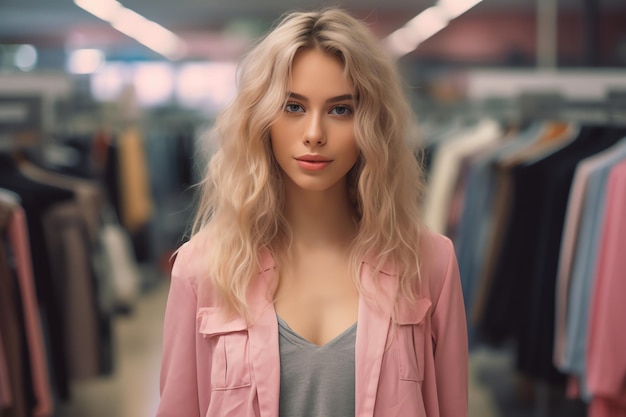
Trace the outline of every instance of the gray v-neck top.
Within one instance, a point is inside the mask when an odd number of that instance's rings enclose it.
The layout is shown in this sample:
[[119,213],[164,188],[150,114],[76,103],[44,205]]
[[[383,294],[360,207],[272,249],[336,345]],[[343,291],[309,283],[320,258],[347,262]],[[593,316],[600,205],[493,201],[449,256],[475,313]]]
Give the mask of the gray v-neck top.
[[347,417],[355,415],[355,361],[356,323],[332,340],[322,346],[315,345],[293,331],[284,320],[278,316],[280,361],[280,392],[279,417]]

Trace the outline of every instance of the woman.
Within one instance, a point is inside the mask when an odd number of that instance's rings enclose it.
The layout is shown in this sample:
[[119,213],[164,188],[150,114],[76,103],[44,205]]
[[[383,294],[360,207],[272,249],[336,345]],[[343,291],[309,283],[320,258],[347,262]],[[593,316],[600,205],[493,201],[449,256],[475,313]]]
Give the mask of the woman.
[[331,9],[318,12],[289,14],[250,51],[240,66],[238,95],[217,120],[215,132],[222,144],[210,162],[193,237],[179,250],[174,264],[165,320],[159,417],[232,416],[399,416],[458,417],[467,416],[467,342],[464,311],[457,265],[451,241],[422,228],[419,218],[420,168],[406,141],[410,112],[392,62],[365,26],[341,10]]

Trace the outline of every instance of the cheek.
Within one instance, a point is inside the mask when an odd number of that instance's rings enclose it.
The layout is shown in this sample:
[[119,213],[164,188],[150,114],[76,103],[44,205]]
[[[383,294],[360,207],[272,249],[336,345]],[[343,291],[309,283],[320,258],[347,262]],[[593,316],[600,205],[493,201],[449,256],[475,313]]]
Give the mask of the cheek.
[[270,131],[270,143],[271,153],[274,160],[276,164],[281,168],[286,157],[285,155],[289,153],[288,146],[285,142],[285,136],[284,132],[279,129],[275,129],[271,128]]
[[280,146],[280,144],[284,144],[286,140],[285,138],[290,136],[289,127],[285,124],[278,121],[270,127],[270,134],[271,142],[273,146]]
[[273,126],[271,126],[269,131],[270,139],[270,145],[274,153],[277,149],[279,149],[280,141],[281,138],[280,131],[274,124]]
[[355,137],[353,136],[350,141],[346,144],[346,152],[350,152],[355,160],[359,158],[360,152],[359,147]]

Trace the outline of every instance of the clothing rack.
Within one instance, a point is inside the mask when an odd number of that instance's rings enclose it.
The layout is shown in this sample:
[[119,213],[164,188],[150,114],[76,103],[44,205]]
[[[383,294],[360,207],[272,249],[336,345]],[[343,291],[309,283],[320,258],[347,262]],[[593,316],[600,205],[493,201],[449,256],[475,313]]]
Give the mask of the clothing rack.
[[[608,143],[617,143],[607,137],[603,137],[599,132],[609,130],[615,133],[610,135],[617,140],[624,136],[624,126],[626,126],[623,122],[626,111],[624,96],[621,89],[610,89],[602,100],[597,97],[584,99],[579,97],[575,98],[565,96],[557,92],[536,92],[532,91],[521,93],[516,92],[514,96],[504,97],[495,97],[485,98],[481,101],[471,106],[466,104],[467,107],[471,107],[470,115],[467,119],[477,118],[482,111],[484,119],[495,119],[500,121],[504,126],[514,125],[521,122],[522,129],[525,134],[532,133],[532,129],[537,126],[547,126],[543,123],[561,122],[561,125],[568,126],[572,129],[570,134],[575,134],[577,139],[580,132],[575,129],[584,125],[586,133],[584,142],[587,150],[583,152],[583,148],[579,148],[581,157],[595,153],[599,153],[604,146],[612,146]],[[555,409],[563,397],[556,393],[561,390],[554,388],[558,385],[553,385],[552,381],[559,381],[559,388],[561,380],[551,379],[549,372],[539,371],[537,369],[548,369],[543,365],[545,361],[545,355],[541,355],[541,360],[534,364],[529,364],[529,359],[534,358],[538,354],[536,350],[529,353],[529,344],[527,336],[532,329],[543,332],[543,327],[533,324],[528,324],[524,325],[521,333],[517,330],[513,333],[502,333],[504,323],[501,320],[496,322],[491,321],[490,328],[497,332],[495,338],[512,337],[516,340],[523,337],[527,339],[523,343],[520,348],[526,349],[524,355],[518,363],[520,367],[520,371],[534,379],[534,383],[532,387],[533,409],[534,416],[539,417],[553,416],[556,411],[562,411],[559,409]],[[556,183],[549,188],[543,187],[542,190],[558,190],[558,193],[549,196],[541,194],[540,198],[555,199],[561,201],[566,192],[564,186],[567,178],[574,166],[573,164],[579,157],[574,158],[574,154],[570,154],[570,158],[559,173],[559,183],[561,188],[556,189]],[[451,236],[454,240],[455,235],[458,231],[457,227],[459,223],[454,223],[455,219],[459,219],[459,207],[463,207],[464,203],[458,204],[458,198],[463,194],[454,194],[450,199],[451,203],[448,221],[452,219],[453,223],[447,223],[451,226]],[[457,180],[455,187],[449,189],[456,192],[462,185],[464,181],[468,181],[468,165],[458,167],[459,173],[454,175]],[[539,268],[535,265],[528,271],[538,278],[551,275],[552,266]],[[476,126],[468,123],[464,128],[456,128],[456,132],[462,132],[463,136],[469,134]],[[478,236],[466,231],[464,236],[472,236],[475,238],[473,242],[464,241],[466,248],[480,244],[477,242]],[[547,293],[542,288],[538,294],[545,300],[554,299]],[[471,207],[476,212],[485,212],[486,205],[482,204]],[[472,191],[467,190],[468,194],[479,194],[487,191],[478,189],[475,185]],[[532,219],[541,220],[541,224],[545,224],[549,217],[537,216]],[[550,229],[548,237],[553,240],[557,233],[555,229]],[[562,211],[553,204],[549,208],[553,214]],[[526,188],[530,186],[530,177],[526,177],[524,185]],[[543,349],[543,352],[547,351],[547,344],[542,344],[536,349]],[[465,263],[467,270],[475,271],[474,266]],[[459,158],[459,165],[462,161],[465,164],[471,163],[469,158],[463,161]],[[545,301],[542,301],[543,305],[540,311],[547,311]],[[534,239],[540,235],[534,233],[530,235],[525,235]],[[482,144],[489,154],[490,149],[498,149],[496,147],[491,148]],[[524,192],[524,197],[518,197],[528,199],[528,188]],[[533,175],[535,179],[539,178],[538,171],[535,170]],[[543,164],[543,172],[547,172],[548,164]],[[464,267],[461,263],[461,273],[462,279],[464,274]],[[480,177],[476,176],[473,178],[480,178],[485,181],[484,175],[480,173]],[[554,261],[552,250],[548,256]],[[478,219],[472,214],[467,219]],[[537,260],[537,264],[546,264],[540,260]],[[447,159],[446,162],[455,164],[452,160]],[[519,318],[514,318],[515,323],[519,323]],[[493,316],[496,311],[492,311],[488,314]],[[430,142],[439,146],[438,141]],[[478,154],[471,153],[474,157],[478,157]],[[548,207],[543,204],[541,210]],[[499,275],[505,274],[503,269]],[[430,171],[429,174],[435,174],[436,172]],[[531,159],[528,164],[534,164]],[[575,407],[578,404],[568,404]],[[481,150],[477,145],[476,151]],[[492,184],[488,189],[493,190]],[[591,127],[595,133],[591,134]],[[557,162],[554,158],[550,162]],[[476,254],[476,251],[471,250],[469,251]],[[524,288],[523,294],[526,294],[526,289]],[[517,264],[522,258],[516,260]],[[465,154],[470,158],[470,153]],[[438,152],[435,148],[432,152]],[[531,255],[525,255],[524,259]],[[468,275],[474,275],[473,271]],[[459,261],[463,260],[461,255]],[[471,290],[469,294],[473,297]],[[454,143],[453,138],[450,143]],[[468,146],[466,142],[463,146]],[[497,143],[492,142],[492,146]],[[509,247],[513,250],[513,245]],[[467,255],[465,261],[468,262]],[[506,270],[510,272],[510,267]],[[533,161],[539,161],[538,158]],[[492,195],[492,191],[488,191]],[[474,228],[475,231],[479,230]]]

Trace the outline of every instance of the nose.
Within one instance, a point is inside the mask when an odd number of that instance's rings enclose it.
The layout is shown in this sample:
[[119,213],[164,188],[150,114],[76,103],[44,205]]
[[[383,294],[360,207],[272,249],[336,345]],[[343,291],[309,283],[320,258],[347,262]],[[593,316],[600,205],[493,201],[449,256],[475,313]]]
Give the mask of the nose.
[[306,145],[313,146],[315,145],[320,146],[326,144],[326,136],[321,115],[317,114],[311,114],[307,123],[305,132],[304,133],[304,142]]

